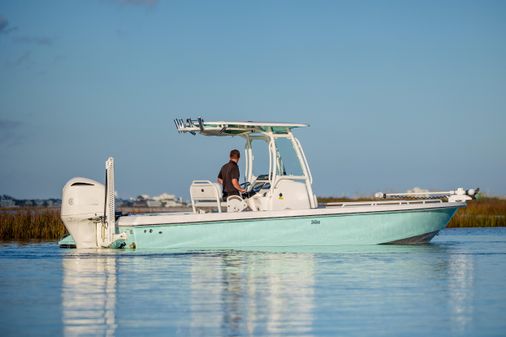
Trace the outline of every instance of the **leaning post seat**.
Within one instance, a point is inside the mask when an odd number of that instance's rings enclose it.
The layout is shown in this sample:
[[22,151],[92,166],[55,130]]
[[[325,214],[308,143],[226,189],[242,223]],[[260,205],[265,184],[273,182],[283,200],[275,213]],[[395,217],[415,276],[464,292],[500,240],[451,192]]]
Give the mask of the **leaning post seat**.
[[191,185],[190,189],[190,193],[193,211],[195,213],[202,208],[213,208],[217,209],[220,214],[222,212],[221,191],[221,187],[218,183],[214,183],[208,180],[194,180]]
[[227,212],[241,212],[247,208],[248,204],[241,196],[237,195],[232,195],[227,197]]

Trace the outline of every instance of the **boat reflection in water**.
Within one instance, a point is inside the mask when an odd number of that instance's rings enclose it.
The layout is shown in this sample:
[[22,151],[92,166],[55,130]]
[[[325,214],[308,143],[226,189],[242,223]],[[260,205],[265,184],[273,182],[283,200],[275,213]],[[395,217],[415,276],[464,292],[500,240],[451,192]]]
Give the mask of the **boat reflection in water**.
[[[63,257],[63,331],[66,336],[132,334],[201,336],[228,335],[288,335],[309,336],[344,333],[357,336],[378,333],[403,335],[413,329],[429,335],[442,328],[458,333],[475,329],[474,290],[475,271],[472,257],[453,252],[451,248],[436,244],[425,246],[378,246],[333,248],[328,251],[313,251],[307,247],[296,252],[257,252],[223,251],[186,253],[133,251],[120,253],[76,252]],[[367,316],[367,325],[362,321]]]
[[474,273],[474,265],[473,256],[468,254],[461,254],[457,255],[450,255],[448,273],[448,280],[449,302],[452,313],[452,332],[461,334],[466,331],[466,330],[471,323],[473,317]]
[[115,335],[116,325],[116,305],[117,277],[116,256],[100,256],[93,254],[84,254],[82,255],[71,255],[63,258],[63,272],[62,299],[63,311],[62,315],[63,323],[63,332],[65,336],[93,335],[110,336]]
[[225,327],[226,331],[220,332],[229,335],[233,335],[267,333],[271,336],[281,335],[286,330],[284,325],[289,324],[291,333],[306,335],[310,332],[313,321],[314,297],[314,256],[310,254],[283,254],[280,260],[280,254],[257,253],[243,254],[234,253],[215,257],[211,259],[207,256],[192,256],[191,269],[191,335],[203,335],[210,330],[218,332]]

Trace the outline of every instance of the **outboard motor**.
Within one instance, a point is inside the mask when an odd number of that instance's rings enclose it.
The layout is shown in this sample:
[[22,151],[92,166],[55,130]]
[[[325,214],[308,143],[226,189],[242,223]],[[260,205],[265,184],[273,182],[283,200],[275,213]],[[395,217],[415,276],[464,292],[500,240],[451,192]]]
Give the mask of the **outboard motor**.
[[99,247],[97,240],[97,229],[99,224],[103,221],[105,202],[105,186],[98,182],[87,178],[77,177],[68,181],[63,188],[62,197],[61,218],[76,243],[76,248],[95,248]]
[[106,170],[106,179],[105,186],[93,180],[79,177],[71,179],[63,188],[61,215],[62,220],[75,241],[77,248],[120,248],[124,246],[128,235],[125,233],[116,233],[115,200],[114,175],[114,160],[111,156],[106,162],[105,166]]

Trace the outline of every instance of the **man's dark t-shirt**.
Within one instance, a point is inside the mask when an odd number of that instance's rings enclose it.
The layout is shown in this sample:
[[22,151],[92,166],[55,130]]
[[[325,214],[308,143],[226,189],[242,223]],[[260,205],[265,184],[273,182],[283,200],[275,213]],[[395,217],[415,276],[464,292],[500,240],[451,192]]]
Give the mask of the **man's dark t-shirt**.
[[240,174],[239,169],[237,163],[231,160],[227,164],[223,165],[219,173],[218,178],[223,181],[223,197],[224,199],[231,195],[240,195],[239,191],[234,187],[232,183],[232,179],[236,179],[239,181]]

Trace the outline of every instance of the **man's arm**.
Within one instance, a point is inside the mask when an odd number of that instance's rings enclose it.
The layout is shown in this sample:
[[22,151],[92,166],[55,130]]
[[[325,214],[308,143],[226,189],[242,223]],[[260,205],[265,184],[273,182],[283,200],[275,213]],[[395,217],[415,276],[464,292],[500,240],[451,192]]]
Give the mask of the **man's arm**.
[[234,179],[236,178],[232,179],[232,183],[235,189],[236,189],[240,192],[242,193],[246,192],[246,190],[240,187],[239,182],[238,184],[238,179]]
[[246,190],[240,187],[239,180],[240,174],[239,169],[237,165],[235,165],[233,169],[231,171],[232,184],[236,190],[237,190],[241,193],[247,192],[246,191]]

